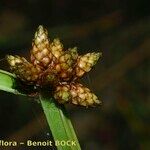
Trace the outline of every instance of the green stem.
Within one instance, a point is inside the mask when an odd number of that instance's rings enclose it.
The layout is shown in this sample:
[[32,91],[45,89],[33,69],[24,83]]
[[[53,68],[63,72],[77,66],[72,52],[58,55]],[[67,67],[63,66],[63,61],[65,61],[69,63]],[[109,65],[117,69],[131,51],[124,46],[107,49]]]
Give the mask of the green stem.
[[[57,147],[58,150],[81,150],[79,143],[77,138],[73,127],[64,107],[56,103],[54,99],[49,96],[51,95],[47,95],[46,92],[41,92],[40,95],[40,99],[42,107],[46,116],[47,121],[50,128],[55,141],[55,142],[57,141],[62,142],[60,146],[59,144]],[[15,94],[20,95],[27,96],[24,91],[23,93],[21,90],[21,92],[17,90],[17,83],[16,79],[14,75],[8,72],[1,70],[0,71],[0,90],[1,90]],[[62,146],[64,145],[64,140],[67,144],[67,141],[69,145]],[[69,141],[71,142],[68,142]]]
[[64,144],[64,140],[66,143],[67,141],[69,145],[62,146],[62,145],[58,145],[57,148],[59,150],[81,150],[79,143],[72,125],[67,113],[64,107],[56,103],[55,99],[51,98],[50,99],[48,95],[43,92],[42,94],[41,92],[40,99],[41,103],[49,125],[52,132],[53,137],[55,142],[58,141],[63,143],[61,144]]

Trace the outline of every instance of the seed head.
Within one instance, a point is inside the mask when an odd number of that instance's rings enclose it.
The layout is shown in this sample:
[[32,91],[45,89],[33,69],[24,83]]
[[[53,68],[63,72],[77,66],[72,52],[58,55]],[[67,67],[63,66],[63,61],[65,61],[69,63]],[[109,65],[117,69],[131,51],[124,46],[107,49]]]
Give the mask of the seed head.
[[95,53],[97,52],[89,53],[79,56],[76,47],[65,50],[63,45],[59,39],[55,39],[51,42],[49,39],[47,30],[43,26],[39,26],[36,32],[32,43],[31,54],[31,63],[27,61],[24,57],[8,55],[7,60],[13,73],[21,80],[26,84],[31,84],[35,86],[40,86],[40,88],[50,85],[53,88],[49,91],[53,91],[55,99],[60,103],[63,104],[67,102],[77,105],[86,106],[86,107],[91,106],[99,105],[102,103],[98,99],[98,97],[87,88],[82,85],[83,84],[78,83],[78,79],[83,76],[87,72],[89,72],[96,63],[101,55],[101,53]]

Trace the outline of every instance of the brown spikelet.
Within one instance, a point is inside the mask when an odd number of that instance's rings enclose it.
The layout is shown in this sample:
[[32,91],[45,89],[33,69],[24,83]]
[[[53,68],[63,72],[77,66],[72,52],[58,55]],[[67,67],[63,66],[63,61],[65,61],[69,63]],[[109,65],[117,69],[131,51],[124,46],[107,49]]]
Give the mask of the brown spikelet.
[[30,63],[23,57],[17,56],[7,55],[7,57],[6,57],[11,69],[13,73],[15,73],[17,77],[21,79],[23,81],[28,83],[26,84],[32,84],[34,81],[34,83],[38,80],[39,76],[39,75],[41,72],[40,68],[38,68],[34,66],[32,66],[34,65]]
[[58,75],[59,73],[60,80],[67,81],[73,76],[72,71],[73,73],[74,65],[75,65],[78,54],[77,53],[77,49],[75,48],[70,49],[72,48],[69,49],[62,54],[59,58],[58,60],[57,58],[57,62],[53,68],[54,71],[55,69]]
[[50,48],[48,36],[48,33],[46,29],[45,29],[41,26],[39,26],[35,34],[35,35],[34,39],[32,43],[31,56],[31,61],[34,65],[38,65],[42,67],[43,68],[48,66],[52,60],[52,54]]
[[102,104],[100,103],[102,102],[98,100],[97,96],[93,93],[87,88],[82,85],[83,84],[76,83],[66,84],[68,83],[64,83],[60,84],[60,85],[56,87],[56,92],[55,90],[54,96],[58,101],[60,103],[64,103],[69,101],[74,104],[77,105],[86,106],[86,107],[90,106],[94,106]]
[[94,106],[102,104],[100,103],[102,102],[98,100],[98,97],[87,88],[85,87],[81,84],[77,83],[73,83],[72,85],[71,83],[71,92],[72,98],[71,100],[73,104],[80,105],[88,107],[89,106]]
[[46,68],[46,72],[45,70],[43,77],[42,75],[42,83],[45,84],[57,84],[59,82],[65,81],[69,81],[72,77],[74,75],[73,72],[74,67],[76,62],[76,60],[78,56],[77,52],[77,48],[75,47],[76,48],[71,48],[64,52],[63,53],[59,58],[53,58],[53,60],[51,64],[47,70]]

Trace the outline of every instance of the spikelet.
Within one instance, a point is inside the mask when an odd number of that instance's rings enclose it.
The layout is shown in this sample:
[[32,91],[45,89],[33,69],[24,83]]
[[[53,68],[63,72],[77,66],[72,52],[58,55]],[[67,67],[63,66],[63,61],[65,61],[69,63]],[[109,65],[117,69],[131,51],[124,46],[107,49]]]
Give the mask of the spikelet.
[[69,51],[71,55],[73,60],[77,60],[78,56],[77,47],[72,47],[74,48],[69,48],[68,51]]
[[73,104],[80,105],[88,107],[89,106],[94,106],[102,104],[100,103],[102,102],[98,100],[98,97],[87,88],[83,86],[84,85],[77,83],[75,83],[71,85],[71,92],[72,98],[71,100]]
[[81,84],[77,83],[70,83],[72,84],[65,83],[61,83],[60,85],[56,87],[56,90],[54,94],[55,99],[60,103],[64,103],[70,101],[72,104],[84,106],[88,107],[89,106],[93,106],[100,105],[101,103],[101,101],[99,101],[96,95],[92,93],[89,89],[85,87]]
[[66,51],[63,52],[62,55],[60,55],[58,59],[54,58],[53,61],[49,67],[45,72],[43,76],[42,83],[47,84],[57,84],[59,82],[68,81],[72,78],[74,74],[73,73],[74,65],[75,67],[76,60],[78,56],[77,52],[77,48],[75,46],[74,48],[70,48]]
[[52,60],[52,54],[50,48],[48,36],[48,34],[47,30],[42,27],[44,26],[39,26],[35,34],[35,35],[34,39],[32,43],[31,56],[31,61],[34,65],[38,65],[42,67],[40,68],[44,68],[48,67],[48,66]]
[[63,45],[57,37],[56,40],[55,38],[51,44],[50,43],[50,48],[53,55],[58,59],[63,53]]
[[57,70],[56,71],[59,76],[60,80],[66,81],[71,80],[69,79],[73,76],[72,72],[73,74],[74,65],[75,65],[78,54],[77,53],[77,49],[75,48],[71,48],[69,49],[62,54],[59,58],[58,60],[57,58],[57,63],[54,65],[53,70]]
[[57,87],[56,85],[56,89],[54,93],[54,97],[59,103],[63,104],[67,102],[69,102],[72,97],[71,98],[70,85],[68,85],[65,81],[64,83],[60,83]]
[[17,56],[7,55],[6,57],[11,69],[13,73],[15,73],[18,78],[20,78],[20,79],[28,84],[32,84],[36,82],[37,82],[38,79],[41,72],[40,68],[38,68],[34,66],[32,66],[34,65],[30,63],[23,57]]
[[36,86],[40,86],[42,88],[46,86],[51,87],[55,98],[59,103],[63,104],[67,102],[77,105],[86,106],[84,107],[99,105],[102,103],[98,100],[97,96],[88,89],[81,84],[76,81],[81,77],[87,72],[89,72],[96,63],[101,55],[101,53],[88,53],[84,55],[78,55],[76,47],[67,49],[69,50],[64,50],[63,44],[61,43],[59,39],[55,39],[50,43],[47,30],[42,27],[44,26],[39,26],[35,34],[34,39],[32,43],[31,56],[31,63],[26,60],[25,58],[17,56],[8,55],[7,60],[13,73],[15,73],[17,77],[21,79],[25,84],[32,84]]
[[93,52],[94,53],[88,53],[82,56],[78,56],[80,57],[78,58],[75,70],[76,74],[77,77],[81,77],[87,72],[89,72],[96,63],[101,55],[102,55],[101,53],[97,53]]

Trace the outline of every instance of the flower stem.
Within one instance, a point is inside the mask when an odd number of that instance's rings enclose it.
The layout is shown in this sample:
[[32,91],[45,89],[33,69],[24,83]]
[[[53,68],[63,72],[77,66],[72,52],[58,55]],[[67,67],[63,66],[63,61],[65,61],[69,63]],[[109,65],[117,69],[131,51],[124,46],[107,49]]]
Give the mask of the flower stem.
[[[57,144],[57,141],[61,143],[61,144],[57,146],[57,149],[60,150],[81,150],[79,143],[72,125],[67,113],[64,106],[62,106],[56,103],[55,99],[51,98],[48,96],[43,92],[42,94],[41,92],[40,99],[41,103],[49,125],[52,132],[52,134],[54,138],[55,144]],[[66,143],[65,147],[64,145],[64,140]],[[68,141],[68,146],[67,144]]]

